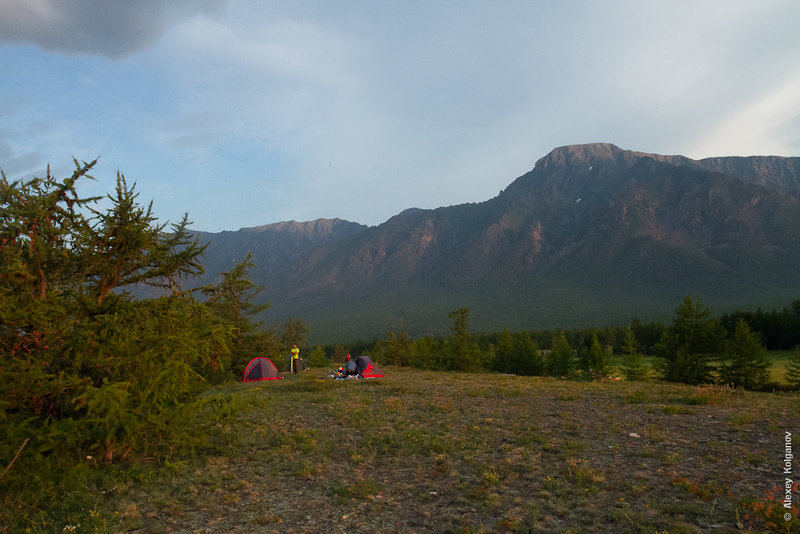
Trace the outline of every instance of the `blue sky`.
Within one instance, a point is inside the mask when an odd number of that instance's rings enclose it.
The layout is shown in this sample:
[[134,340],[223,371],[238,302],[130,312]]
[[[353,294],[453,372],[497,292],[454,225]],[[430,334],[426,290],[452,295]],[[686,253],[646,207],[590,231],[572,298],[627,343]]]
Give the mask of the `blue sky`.
[[138,186],[143,201],[153,200],[156,215],[176,222],[187,210],[196,230],[219,231],[283,221],[336,217],[375,226],[408,207],[429,208],[490,199],[556,146],[607,141],[629,150],[701,157],[737,155],[800,155],[800,4],[794,0],[647,1],[407,0],[402,1],[32,0],[0,0],[0,168],[12,179],[44,174],[48,163],[58,176],[70,174],[73,160],[101,159],[84,191],[88,195],[112,191],[117,169]]

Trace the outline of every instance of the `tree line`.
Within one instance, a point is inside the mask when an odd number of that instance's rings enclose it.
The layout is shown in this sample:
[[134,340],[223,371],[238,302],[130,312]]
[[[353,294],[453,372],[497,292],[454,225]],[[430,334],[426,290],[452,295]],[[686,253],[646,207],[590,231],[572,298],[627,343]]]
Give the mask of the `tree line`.
[[[739,311],[715,319],[701,301],[688,294],[676,310],[671,324],[633,322],[630,326],[596,329],[550,330],[478,334],[469,332],[469,307],[457,309],[450,312],[450,335],[437,338],[431,336],[411,340],[402,325],[398,334],[390,331],[385,339],[352,345],[352,350],[368,353],[376,360],[384,363],[430,370],[492,372],[534,376],[551,376],[582,380],[608,379],[613,374],[629,380],[660,379],[691,384],[718,383],[755,390],[775,389],[781,386],[770,381],[770,361],[766,349],[779,339],[788,344],[800,330],[791,330],[794,320],[800,320],[800,301],[794,303],[790,311],[751,314]],[[785,377],[790,387],[800,388],[800,339],[798,339]],[[340,346],[332,348],[334,361],[343,350]]]

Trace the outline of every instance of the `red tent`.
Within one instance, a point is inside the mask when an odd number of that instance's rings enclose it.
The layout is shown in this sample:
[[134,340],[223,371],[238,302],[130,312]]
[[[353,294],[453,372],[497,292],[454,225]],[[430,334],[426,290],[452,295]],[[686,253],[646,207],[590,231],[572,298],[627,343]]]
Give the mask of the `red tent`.
[[371,360],[368,356],[360,356],[355,359],[356,369],[359,375],[365,379],[384,377],[383,373]]
[[247,365],[244,372],[243,381],[246,382],[264,380],[282,379],[275,365],[269,359],[262,357],[255,357]]

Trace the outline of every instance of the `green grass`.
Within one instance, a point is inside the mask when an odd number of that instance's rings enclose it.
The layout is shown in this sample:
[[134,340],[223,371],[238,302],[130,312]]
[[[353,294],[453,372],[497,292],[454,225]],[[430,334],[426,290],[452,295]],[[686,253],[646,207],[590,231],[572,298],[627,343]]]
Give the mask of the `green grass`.
[[[793,351],[769,351],[767,354],[771,365],[769,371],[769,382],[781,385],[787,385],[785,376]],[[659,362],[657,357],[651,355],[643,357],[643,362],[650,368],[652,376],[657,376],[654,370]],[[620,356],[615,355],[611,363],[618,369],[621,365],[622,361]]]
[[781,384],[787,384],[785,376],[793,351],[770,351],[768,354],[772,364],[770,371],[770,376],[769,381]]
[[[228,411],[210,431],[209,446],[190,457],[175,458],[169,466],[133,462],[114,472],[87,464],[88,475],[56,504],[41,502],[27,509],[14,496],[4,495],[0,532],[64,532],[75,526],[75,532],[354,532],[654,532],[738,532],[737,525],[763,532],[774,519],[769,512],[780,466],[776,456],[782,449],[783,431],[800,429],[799,394],[751,392],[656,382],[574,382],[545,378],[427,372],[388,367],[386,379],[343,382],[321,380],[322,370],[271,382],[225,384],[210,391]],[[800,530],[796,521],[781,526]]]

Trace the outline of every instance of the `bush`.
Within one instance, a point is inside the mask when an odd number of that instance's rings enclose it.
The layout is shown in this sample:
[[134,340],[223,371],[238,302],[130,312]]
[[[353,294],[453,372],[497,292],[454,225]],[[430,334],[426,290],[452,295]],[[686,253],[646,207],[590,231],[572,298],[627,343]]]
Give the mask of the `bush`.
[[[0,431],[0,464],[11,467],[0,481],[4,494],[50,491],[86,463],[123,461],[138,455],[164,459],[202,443],[202,436],[184,424],[206,383],[223,379],[229,369],[235,324],[180,288],[184,280],[203,271],[198,259],[205,248],[189,236],[187,217],[170,227],[156,224],[150,208],[139,207],[134,190],[119,173],[109,209],[100,212],[93,207],[97,198],[82,199],[75,187],[87,177],[95,162],[79,164],[71,177],[59,181],[51,176],[10,183],[3,174],[0,181],[0,350]],[[128,292],[134,283],[158,287],[161,297],[136,301]]]

